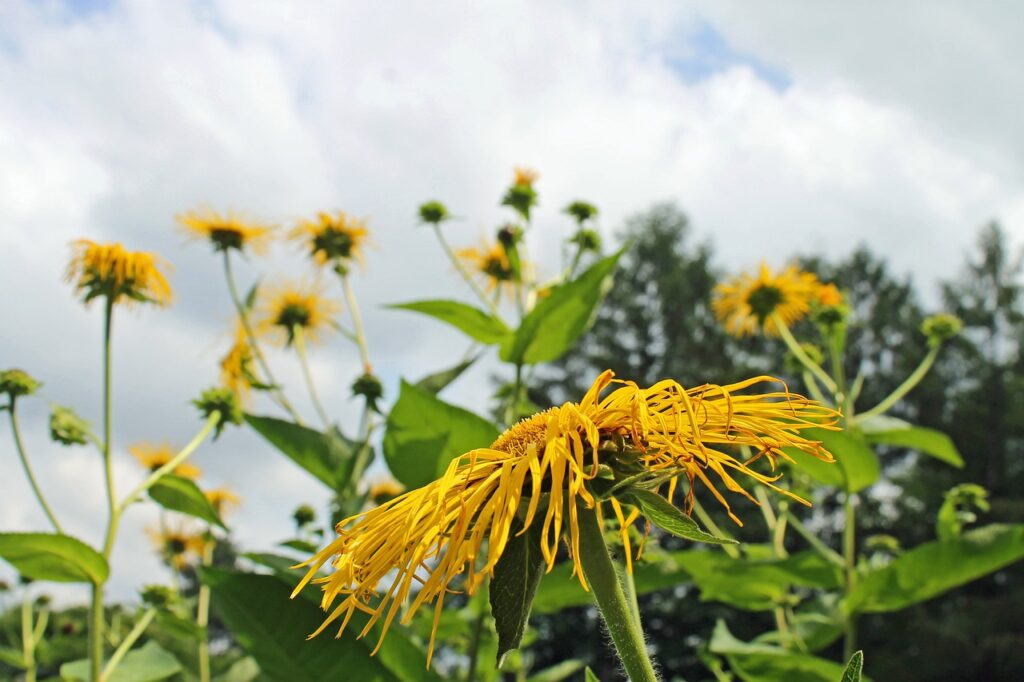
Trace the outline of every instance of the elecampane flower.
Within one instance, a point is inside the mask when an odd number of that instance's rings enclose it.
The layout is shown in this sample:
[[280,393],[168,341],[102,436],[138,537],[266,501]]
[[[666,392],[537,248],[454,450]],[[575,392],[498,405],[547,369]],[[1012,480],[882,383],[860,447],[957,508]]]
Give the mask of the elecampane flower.
[[489,293],[504,290],[509,294],[514,286],[515,273],[505,248],[500,241],[491,242],[483,239],[478,247],[467,247],[459,250],[456,255],[468,269],[482,282]]
[[223,515],[241,503],[241,498],[228,488],[218,488],[204,491],[204,494],[219,515]]
[[[454,582],[471,595],[493,571],[511,536],[540,523],[540,550],[549,572],[554,565],[560,541],[565,538],[576,576],[587,587],[579,559],[578,504],[591,509],[602,503],[593,489],[601,471],[609,468],[618,476],[668,482],[668,500],[680,475],[689,481],[688,506],[698,480],[737,519],[716,484],[754,501],[734,477],[738,473],[806,504],[802,499],[774,485],[778,477],[760,473],[724,450],[747,445],[774,465],[777,458],[789,459],[783,448],[793,448],[830,462],[833,458],[820,442],[802,435],[812,427],[834,429],[838,414],[831,409],[786,390],[751,394],[742,391],[777,381],[765,375],[727,386],[706,385],[687,390],[674,381],[663,381],[643,390],[632,382],[616,381],[608,370],[599,377],[580,402],[549,409],[516,424],[486,448],[475,449],[453,460],[439,480],[404,494],[372,510],[344,519],[337,526],[338,538],[305,563],[310,569],[295,593],[311,581],[323,587],[322,607],[329,613],[318,633],[340,618],[339,636],[357,610],[370,615],[361,637],[383,618],[382,638],[407,601],[412,601],[399,622],[407,623],[422,604],[435,605],[435,633],[445,595],[455,590]],[[613,497],[611,507],[624,529],[638,517],[635,508],[628,511]],[[333,571],[329,576],[316,576],[321,567],[329,561]],[[602,399],[600,394],[614,382],[621,386]],[[379,595],[379,585],[389,586]]]
[[220,361],[220,381],[222,386],[229,389],[237,396],[239,401],[243,403],[247,400],[255,379],[253,371],[254,353],[244,328],[239,321],[236,326],[234,342],[228,352]]
[[206,541],[202,534],[196,532],[183,525],[179,525],[175,527],[165,527],[158,529],[149,528],[147,531],[161,556],[172,568],[180,572],[192,561],[198,559],[202,556]]
[[317,342],[322,334],[333,324],[332,317],[341,311],[340,303],[324,296],[323,285],[316,281],[302,283],[284,282],[271,289],[263,300],[259,325],[259,330],[281,345],[289,346],[294,342],[295,328],[300,326],[305,337],[311,342]]
[[364,255],[363,251],[367,243],[369,233],[364,219],[358,219],[340,210],[334,213],[320,212],[315,219],[300,221],[289,234],[289,238],[307,248],[317,265],[325,265],[330,263],[354,261],[363,264]]
[[101,244],[85,239],[72,242],[72,256],[66,271],[66,278],[83,297],[85,303],[101,296],[107,297],[114,304],[124,301],[153,303],[157,305],[165,305],[171,302],[172,292],[165,275],[160,269],[168,267],[164,261],[152,253],[127,251],[120,243]]
[[272,238],[274,227],[270,225],[258,224],[230,211],[225,214],[209,209],[204,209],[180,214],[175,218],[190,236],[210,241],[218,252],[232,249],[242,251],[249,249],[257,253],[263,252]]
[[776,273],[763,262],[756,274],[744,273],[716,286],[712,303],[714,312],[727,331],[735,336],[755,335],[759,330],[768,336],[779,336],[776,317],[788,328],[808,314],[812,300],[816,299],[821,286],[814,274],[802,271],[791,265]]
[[[146,443],[140,443],[129,447],[128,450],[145,469],[154,472],[172,460],[177,453],[166,443],[154,445]],[[172,473],[185,478],[196,480],[201,476],[201,469],[191,464],[186,462],[177,466]]]

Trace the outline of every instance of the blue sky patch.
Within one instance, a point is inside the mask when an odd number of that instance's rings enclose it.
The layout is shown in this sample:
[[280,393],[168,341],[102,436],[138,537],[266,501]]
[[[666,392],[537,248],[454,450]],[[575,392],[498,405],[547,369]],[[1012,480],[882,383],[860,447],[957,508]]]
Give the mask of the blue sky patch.
[[696,29],[685,38],[686,45],[683,49],[669,50],[665,60],[685,81],[693,83],[702,81],[724,70],[739,65],[748,67],[762,80],[778,91],[786,90],[791,83],[791,79],[781,68],[767,63],[755,55],[735,49],[717,29],[706,21],[701,21]]

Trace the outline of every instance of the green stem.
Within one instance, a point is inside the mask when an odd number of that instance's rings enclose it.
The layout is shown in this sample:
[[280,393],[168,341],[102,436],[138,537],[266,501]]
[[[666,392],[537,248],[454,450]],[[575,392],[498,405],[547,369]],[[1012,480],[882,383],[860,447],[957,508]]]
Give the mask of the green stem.
[[817,382],[812,374],[808,370],[804,369],[802,372],[802,379],[810,394],[813,399],[824,405],[828,405],[829,403],[820,389]]
[[104,623],[103,600],[103,585],[99,583],[93,583],[90,616],[90,632],[89,636],[90,648],[90,680],[96,681],[100,679],[103,655],[103,633]]
[[787,511],[786,516],[789,523],[797,533],[803,537],[820,555],[838,568],[845,569],[846,564],[843,557],[825,544],[813,533],[791,512]]
[[783,321],[775,312],[771,316],[781,337],[795,357],[832,393],[837,392],[837,387],[835,383],[822,367],[809,358]]
[[647,652],[642,631],[637,625],[631,613],[629,604],[607,550],[596,508],[587,508],[582,504],[578,504],[579,526],[579,558],[589,585],[629,679],[633,682],[657,682],[657,675]]
[[283,391],[273,375],[268,362],[260,347],[257,337],[252,327],[247,310],[238,293],[236,285],[234,280],[229,251],[224,249],[223,256],[224,270],[230,296],[234,305],[241,324],[256,358],[259,363],[267,383],[271,386],[271,395],[280,406],[287,411],[296,423],[302,424],[302,419],[287,399]]
[[303,330],[301,325],[295,324],[292,328],[292,335],[295,348],[313,405],[321,420],[325,428],[330,426],[330,421],[318,395],[309,366],[306,345]]
[[[693,506],[693,511],[709,531],[716,536],[730,539],[734,539],[731,534],[720,527],[707,512],[698,500],[694,499]],[[735,559],[740,557],[741,553],[736,545],[727,544],[719,546],[725,551],[728,556]]]
[[[856,583],[856,539],[855,508],[852,494],[847,493],[844,500],[844,515],[845,521],[843,533],[843,554],[845,565],[845,585],[847,598],[851,595]],[[856,623],[856,614],[851,613],[846,616],[844,627],[844,660],[848,660],[855,650],[857,634]]]
[[858,416],[860,420],[883,414],[891,408],[917,385],[925,376],[936,360],[940,347],[937,345],[932,347],[915,370],[907,378],[903,383],[877,405]]
[[35,477],[26,454],[21,437],[15,410],[15,400],[12,396],[8,411],[12,432],[18,454],[24,471],[36,498],[55,531],[62,534],[63,530],[51,508],[48,504]]
[[346,274],[341,274],[344,295],[348,306],[360,355],[364,368],[364,372],[368,374],[372,374],[372,365],[370,361],[367,339],[358,303],[351,286],[350,277]]
[[[203,581],[199,588],[196,621],[201,631],[198,654],[199,677],[201,682],[210,682],[211,677],[209,649],[209,640],[207,630],[209,621],[210,587]],[[212,566],[215,542],[211,539],[205,543],[202,558],[202,566]]]
[[635,583],[632,572],[630,572],[621,564],[613,562],[615,568],[619,578],[628,605],[636,628],[642,632],[641,619]]
[[151,608],[146,611],[143,615],[135,624],[133,628],[117,648],[103,669],[99,678],[100,682],[108,680],[114,671],[134,644],[144,632],[156,615],[157,611]]
[[35,650],[36,642],[33,631],[32,622],[33,617],[32,610],[32,601],[26,590],[21,610],[22,640],[23,657],[25,668],[25,682],[36,682],[36,673]]
[[[105,300],[103,354],[103,462],[108,512],[106,534],[103,553],[105,558],[109,558],[118,522],[118,515],[115,500],[116,493],[114,484],[111,451],[112,447],[112,387],[111,383],[112,369],[112,327],[114,299],[108,296]],[[104,599],[103,600],[104,583],[95,582],[92,591],[90,629],[90,664],[91,680],[100,681],[103,657]]]
[[[467,653],[468,659],[466,675],[466,682],[475,682],[480,650],[486,617],[488,612],[488,603],[486,598],[477,598],[477,611]],[[487,595],[489,591],[489,585],[486,581],[477,593],[479,595]]]
[[452,264],[482,302],[487,305],[490,311],[495,317],[499,317],[499,313],[496,305],[492,302],[483,289],[467,270],[461,261],[454,252],[441,231],[439,224],[433,222],[433,229],[442,247]]

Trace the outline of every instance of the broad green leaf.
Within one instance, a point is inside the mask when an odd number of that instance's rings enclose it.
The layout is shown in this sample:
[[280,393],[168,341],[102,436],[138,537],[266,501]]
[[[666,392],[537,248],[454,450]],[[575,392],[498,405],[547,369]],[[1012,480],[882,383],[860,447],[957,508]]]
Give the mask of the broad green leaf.
[[888,417],[881,421],[874,417],[858,424],[858,428],[864,433],[868,443],[903,447],[908,448],[934,457],[958,468],[963,468],[964,460],[950,437],[941,432],[933,429],[913,425],[901,420]]
[[495,567],[489,588],[490,605],[498,637],[497,666],[501,668],[508,653],[519,648],[526,629],[533,600],[544,572],[545,564],[540,548],[541,523],[533,523],[526,533],[517,534],[520,529],[514,529]]
[[591,325],[599,307],[612,284],[613,273],[624,248],[597,262],[575,279],[558,286],[526,315],[512,337],[503,343],[500,353],[501,360],[513,363],[534,364],[556,360],[573,346],[577,340]]
[[257,661],[264,679],[285,682],[310,679],[338,679],[374,682],[440,682],[441,678],[426,668],[425,652],[411,642],[398,627],[392,625],[377,656],[369,656],[380,635],[380,625],[374,626],[364,639],[355,638],[366,623],[367,617],[361,613],[354,616],[343,638],[335,639],[332,631],[307,641],[308,636],[322,623],[325,615],[318,607],[320,592],[314,589],[304,591],[301,598],[290,599],[292,582],[273,575],[261,575],[208,568],[201,570],[203,582],[212,588],[213,609],[229,628],[241,647]]
[[431,393],[436,394],[453,382],[474,363],[479,356],[475,356],[449,368],[426,376],[416,382],[415,386]]
[[260,673],[259,667],[255,660],[250,656],[246,656],[232,664],[230,668],[224,673],[214,678],[214,682],[252,682],[258,678]]
[[336,428],[325,433],[278,418],[246,414],[245,419],[250,425],[280,451],[333,490],[340,490],[346,485],[352,473],[356,451],[361,445],[345,438]]
[[398,480],[410,489],[421,487],[441,475],[452,459],[472,449],[489,446],[499,435],[497,428],[490,422],[469,411],[442,401],[430,392],[403,381],[398,400],[390,411],[383,443],[384,454],[389,468]]
[[844,672],[844,665],[807,654],[796,653],[785,648],[761,644],[743,642],[732,635],[723,621],[719,620],[714,630],[708,647],[712,653],[725,656],[734,672],[745,682],[765,682],[776,680],[786,680],[786,682],[835,682],[840,679]]
[[21,574],[37,580],[60,582],[105,583],[109,575],[109,566],[103,556],[81,541],[64,534],[34,533],[0,533],[0,556],[13,566]]
[[785,450],[795,461],[797,466],[819,482],[851,493],[863,490],[877,481],[880,474],[879,462],[875,453],[864,441],[861,435],[854,431],[846,432],[814,428],[801,432],[806,438],[821,441],[826,449],[834,455],[835,463],[825,462],[805,453],[789,448]]
[[190,479],[168,473],[160,479],[149,490],[149,496],[158,504],[166,509],[186,514],[200,519],[214,525],[227,529],[213,505],[196,484]]
[[695,541],[713,544],[738,544],[735,540],[719,537],[701,530],[697,523],[667,500],[654,492],[640,489],[630,489],[626,500],[639,508],[644,517],[654,525],[678,537]]
[[[150,640],[143,646],[128,652],[110,676],[106,678],[107,682],[154,682],[166,679],[181,672],[183,668],[177,659],[154,640]],[[89,660],[82,659],[63,664],[60,668],[61,678],[65,680],[84,681],[90,678]]]
[[856,651],[851,657],[843,673],[842,682],[861,682],[862,678],[864,658],[863,651]]
[[409,310],[428,315],[454,326],[471,338],[485,344],[502,343],[512,332],[503,321],[494,315],[467,304],[451,300],[425,300],[391,305],[390,308]]
[[878,612],[895,611],[936,596],[948,590],[981,577],[1024,558],[1024,524],[1005,525],[994,524],[970,530],[953,540],[926,543],[904,553],[883,568],[872,571],[859,579],[845,606],[849,612]]

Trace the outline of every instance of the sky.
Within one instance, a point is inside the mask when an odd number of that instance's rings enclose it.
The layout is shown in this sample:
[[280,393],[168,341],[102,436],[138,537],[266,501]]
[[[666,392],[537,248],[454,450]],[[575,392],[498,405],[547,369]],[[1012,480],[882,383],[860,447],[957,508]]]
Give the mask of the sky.
[[[97,425],[100,419],[101,310],[78,303],[63,278],[70,240],[85,237],[157,252],[173,264],[174,306],[119,313],[115,322],[114,407],[115,479],[123,492],[143,477],[125,447],[140,441],[186,443],[201,425],[188,401],[216,379],[216,363],[230,343],[231,310],[217,256],[175,229],[173,215],[199,206],[242,211],[254,218],[284,225],[320,210],[342,209],[369,219],[373,242],[365,268],[354,275],[376,367],[392,400],[401,376],[413,379],[454,363],[465,346],[457,334],[430,320],[382,306],[415,298],[470,297],[415,214],[419,202],[440,198],[461,219],[446,226],[453,244],[472,244],[509,216],[496,204],[516,164],[538,169],[540,204],[528,248],[549,271],[571,226],[559,209],[578,197],[599,205],[601,230],[609,239],[628,216],[660,201],[675,201],[688,212],[698,236],[714,243],[718,267],[733,270],[813,252],[841,258],[862,243],[887,254],[893,268],[933,295],[938,281],[957,272],[980,224],[998,217],[1018,244],[1024,241],[1024,89],[1016,72],[1024,59],[1024,5],[980,2],[706,2],[588,3],[579,2],[407,3],[203,1],[5,0],[0,8],[0,366],[24,368],[46,383],[39,397],[18,404],[26,445],[47,494],[71,534],[98,544],[105,510],[100,461],[91,449],[62,449],[49,442],[45,423],[50,401],[70,405]],[[228,522],[244,550],[266,550],[292,535],[291,512],[302,502],[324,508],[323,487],[251,434],[236,428],[195,454],[207,486],[230,485],[245,501]],[[128,601],[142,583],[166,580],[144,530],[158,519],[152,505],[138,505],[128,513],[115,553],[111,595]],[[347,388],[360,369],[355,349],[337,337],[311,351],[316,381],[332,412],[353,432],[359,409]],[[5,424],[0,425],[0,530],[46,530],[45,518],[32,501]],[[311,274],[297,250],[280,245],[270,255],[240,265],[242,283]],[[451,388],[447,399],[481,410],[494,364],[483,363]],[[301,409],[312,415],[294,356],[274,352],[271,363]],[[63,600],[85,600],[80,587],[52,589]]]

